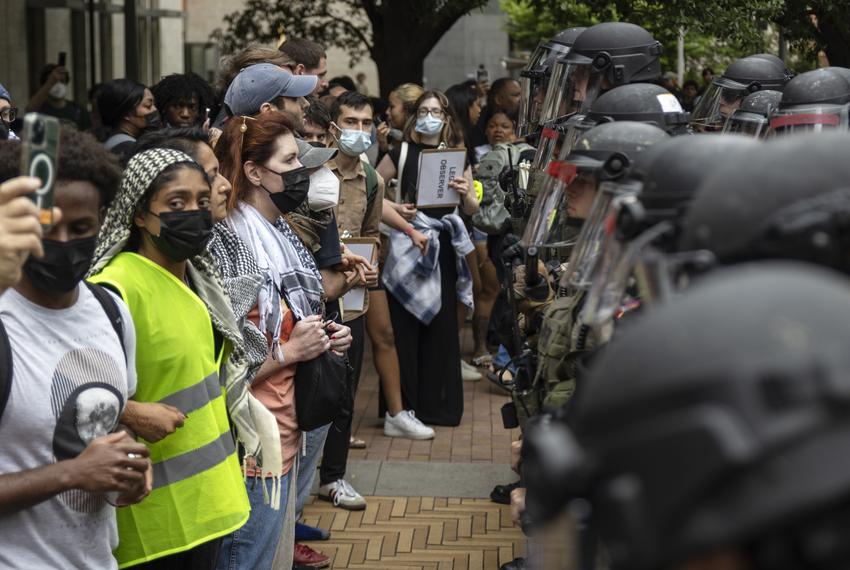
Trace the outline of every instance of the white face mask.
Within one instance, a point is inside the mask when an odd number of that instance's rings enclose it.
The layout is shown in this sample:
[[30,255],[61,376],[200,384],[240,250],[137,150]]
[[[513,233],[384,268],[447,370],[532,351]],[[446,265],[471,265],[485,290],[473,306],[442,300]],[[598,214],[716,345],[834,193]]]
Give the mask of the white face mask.
[[415,131],[421,134],[428,136],[439,134],[443,128],[444,122],[443,120],[435,117],[429,113],[424,117],[419,117],[415,124]]
[[67,85],[62,82],[58,82],[53,85],[49,92],[49,97],[56,99],[64,99],[67,94]]
[[307,198],[309,208],[314,211],[320,211],[335,207],[338,203],[340,187],[340,181],[333,172],[327,167],[321,167],[310,176],[310,184]]

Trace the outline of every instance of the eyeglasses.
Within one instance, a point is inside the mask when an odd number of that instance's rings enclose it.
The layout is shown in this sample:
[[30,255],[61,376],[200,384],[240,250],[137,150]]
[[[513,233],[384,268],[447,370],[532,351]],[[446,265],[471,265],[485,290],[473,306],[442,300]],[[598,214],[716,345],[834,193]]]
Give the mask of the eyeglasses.
[[8,107],[0,110],[0,118],[5,122],[10,123],[16,120],[18,112],[18,107]]
[[418,108],[417,114],[419,118],[423,118],[430,114],[434,117],[442,120],[445,116],[445,112],[439,108]]

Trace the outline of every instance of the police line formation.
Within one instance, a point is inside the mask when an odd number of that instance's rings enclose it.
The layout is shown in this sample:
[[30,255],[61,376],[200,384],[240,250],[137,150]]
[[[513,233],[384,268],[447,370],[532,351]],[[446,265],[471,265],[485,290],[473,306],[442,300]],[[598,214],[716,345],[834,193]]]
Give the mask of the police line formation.
[[[684,112],[674,95],[659,86],[661,45],[641,26],[620,22],[565,30],[539,45],[522,74],[518,134],[531,143],[488,184],[471,222],[496,240],[504,291],[514,315],[500,333],[511,360],[501,371],[500,384],[512,393],[502,412],[506,427],[520,426],[519,483],[508,487],[531,543],[527,559],[517,559],[504,568],[736,569],[847,568],[849,563],[850,465],[844,465],[850,446],[850,368],[842,328],[850,326],[850,188],[849,132],[850,70],[833,66],[796,75],[774,54],[756,54],[736,60],[704,92],[692,114]],[[128,462],[154,460],[154,485],[140,505],[118,509],[122,530],[119,561],[125,567],[198,545],[209,532],[203,525],[181,526],[180,501],[191,501],[192,491],[168,478],[199,485],[197,474],[221,486],[216,506],[233,506],[229,520],[215,521],[220,536],[243,525],[246,502],[241,481],[215,475],[214,469],[231,470],[237,461],[227,421],[234,422],[240,444],[261,446],[251,410],[240,405],[228,389],[227,406],[216,400],[205,406],[215,445],[181,463],[177,451],[195,446],[193,431],[149,446],[127,443]],[[95,254],[94,281],[122,292],[124,287],[162,298],[180,298],[162,288],[185,286],[176,280],[163,284],[152,264],[115,256],[139,231],[129,229],[134,205],[152,199],[147,190],[167,165],[188,161],[180,150],[159,150],[132,159],[115,207],[107,214]],[[205,301],[168,309],[200,314],[190,333],[216,349],[190,365],[183,392],[218,386],[223,344],[240,342],[238,324],[216,304],[214,261],[185,242],[173,258],[194,255],[185,280]],[[296,262],[300,252],[239,218],[232,227],[256,255],[274,241]],[[273,282],[260,287],[261,326],[274,335],[281,328]],[[286,300],[297,317],[311,314],[313,279],[281,274],[304,292]],[[242,116],[218,143],[252,148],[252,117]],[[579,552],[571,563],[546,559],[546,541],[567,541],[575,538]],[[203,233],[200,221],[161,213],[162,226]],[[224,248],[234,265],[248,264],[240,249],[227,251],[230,235],[217,233],[210,247]],[[132,314],[138,334],[150,337],[155,315]],[[313,381],[335,373],[329,360],[305,368]],[[243,373],[251,351],[231,356],[229,372]],[[224,279],[236,307],[244,280],[229,283]],[[550,533],[568,513],[574,523],[560,535]],[[281,193],[270,193],[281,212],[293,210]],[[413,236],[403,228],[393,234],[391,248]],[[88,510],[87,497],[70,494],[64,500]],[[264,500],[287,492],[276,478]],[[284,185],[306,189],[305,181],[283,175]],[[165,528],[181,535],[170,553]],[[75,446],[59,437],[53,448],[59,453]],[[238,530],[227,543],[231,553],[240,541]],[[163,252],[176,244],[160,239]],[[144,470],[129,462],[127,472]]]

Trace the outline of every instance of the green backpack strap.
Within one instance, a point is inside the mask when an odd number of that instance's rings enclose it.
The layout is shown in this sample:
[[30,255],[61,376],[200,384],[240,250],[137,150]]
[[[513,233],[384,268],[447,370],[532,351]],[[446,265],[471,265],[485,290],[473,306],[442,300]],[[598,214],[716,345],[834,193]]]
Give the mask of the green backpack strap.
[[377,194],[378,188],[378,178],[377,171],[369,163],[363,162],[363,167],[366,175],[367,189],[367,210],[371,207]]

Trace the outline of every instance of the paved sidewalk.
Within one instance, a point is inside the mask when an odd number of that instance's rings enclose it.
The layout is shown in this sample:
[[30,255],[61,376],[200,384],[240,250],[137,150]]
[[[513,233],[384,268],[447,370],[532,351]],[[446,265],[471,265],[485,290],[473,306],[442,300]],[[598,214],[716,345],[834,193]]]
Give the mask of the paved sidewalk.
[[[367,510],[358,512],[348,512],[316,499],[305,507],[304,523],[331,530],[331,541],[309,543],[312,547],[332,557],[334,569],[492,570],[524,553],[525,541],[521,531],[511,523],[509,507],[493,503],[487,498],[493,485],[513,482],[518,478],[510,469],[510,442],[518,437],[519,430],[506,430],[502,427],[500,407],[509,400],[508,395],[483,377],[479,382],[464,382],[465,409],[461,425],[455,428],[437,427],[434,441],[418,441],[383,437],[382,420],[378,418],[378,379],[373,363],[370,345],[367,341],[362,377],[355,405],[353,433],[367,442],[365,450],[351,450],[346,479],[367,498]],[[468,328],[462,337],[462,346],[469,348],[471,338]]]

